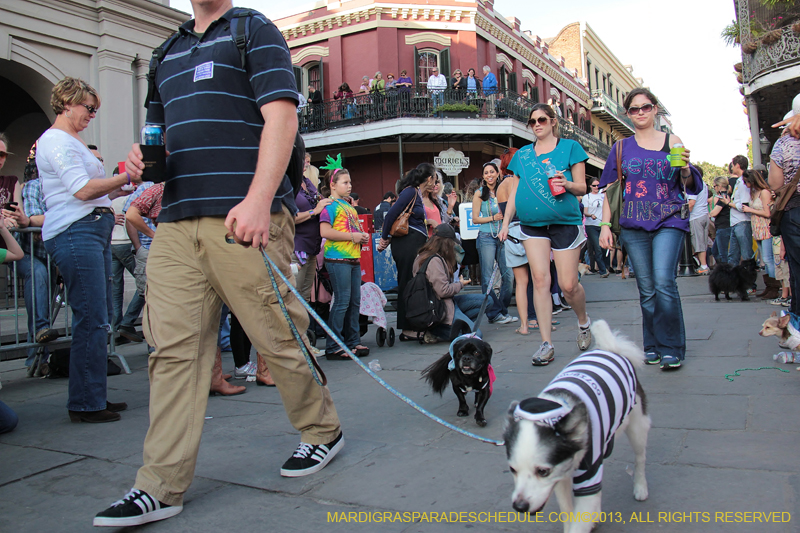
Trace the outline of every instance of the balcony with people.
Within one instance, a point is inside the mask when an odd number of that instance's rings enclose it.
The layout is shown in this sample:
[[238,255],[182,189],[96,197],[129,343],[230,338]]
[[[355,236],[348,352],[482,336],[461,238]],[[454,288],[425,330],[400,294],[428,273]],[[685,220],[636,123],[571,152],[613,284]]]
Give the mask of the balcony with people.
[[[501,88],[495,89],[492,94],[464,89],[418,90],[411,86],[408,91],[392,90],[367,94],[356,94],[339,91],[336,98],[305,106],[299,114],[301,133],[307,138],[324,137],[327,143],[334,138],[329,134],[336,130],[336,138],[341,139],[358,127],[359,139],[382,137],[388,134],[386,128],[392,121],[413,120],[403,122],[405,131],[412,130],[416,133],[444,133],[442,126],[457,125],[457,130],[464,134],[514,134],[527,138],[532,135],[525,131],[531,109],[536,102],[523,94]],[[604,161],[610,152],[610,147],[585,130],[590,121],[581,117],[579,125],[559,116],[559,130],[562,137],[578,141],[587,152]],[[312,141],[311,145],[320,144]]]
[[625,132],[626,136],[632,135],[634,131],[633,125],[622,106],[615,101],[603,90],[592,90],[592,96],[593,104],[592,111],[593,115],[597,116],[603,120],[614,128]]

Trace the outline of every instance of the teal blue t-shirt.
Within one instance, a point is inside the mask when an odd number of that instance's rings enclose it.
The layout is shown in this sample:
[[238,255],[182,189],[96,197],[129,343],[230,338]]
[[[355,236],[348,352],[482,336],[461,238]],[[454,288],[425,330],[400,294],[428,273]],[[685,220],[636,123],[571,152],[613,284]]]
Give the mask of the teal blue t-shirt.
[[571,167],[576,164],[587,161],[589,157],[579,143],[568,139],[559,139],[554,150],[537,157],[533,143],[517,151],[507,168],[520,178],[515,199],[516,212],[522,224],[532,226],[547,226],[552,224],[571,225],[581,225],[583,218],[577,197],[568,191],[554,197],[550,191],[546,169],[548,162],[552,162],[557,171],[562,171],[567,181],[573,181]]

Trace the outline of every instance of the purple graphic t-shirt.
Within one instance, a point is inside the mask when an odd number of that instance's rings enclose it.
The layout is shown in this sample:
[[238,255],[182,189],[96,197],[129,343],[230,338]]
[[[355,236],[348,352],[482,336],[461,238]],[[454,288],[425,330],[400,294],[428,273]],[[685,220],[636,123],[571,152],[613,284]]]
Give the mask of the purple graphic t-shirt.
[[[689,232],[689,220],[680,218],[681,205],[688,203],[679,177],[681,167],[670,167],[668,150],[650,150],[642,148],[636,143],[635,137],[624,139],[622,151],[622,171],[625,181],[624,204],[619,223],[623,228],[655,231],[663,227],[675,228]],[[617,180],[616,144],[615,142],[604,168],[600,181],[601,189]],[[690,165],[693,179],[686,185],[686,194],[698,194],[702,189],[702,180],[697,169]]]

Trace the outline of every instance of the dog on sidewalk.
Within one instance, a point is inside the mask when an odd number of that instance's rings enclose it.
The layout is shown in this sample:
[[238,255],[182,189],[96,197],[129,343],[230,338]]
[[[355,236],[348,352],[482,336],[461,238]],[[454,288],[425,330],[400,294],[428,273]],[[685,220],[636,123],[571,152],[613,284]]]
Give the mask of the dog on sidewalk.
[[[634,498],[639,501],[647,500],[648,488],[645,476],[646,447],[651,420],[647,410],[645,394],[637,378],[635,369],[644,363],[643,352],[629,340],[617,332],[612,332],[605,321],[597,320],[591,327],[596,347],[573,360],[550,383],[538,397],[512,403],[508,411],[504,434],[508,462],[515,481],[511,504],[516,511],[534,513],[541,511],[554,490],[562,512],[597,513],[601,511],[601,489],[603,462],[612,452],[615,433],[625,431],[635,453]],[[595,524],[590,521],[565,523],[565,533],[588,533]]]
[[422,378],[426,380],[434,391],[441,396],[450,382],[460,404],[456,416],[465,417],[469,415],[469,408],[466,398],[468,392],[475,391],[475,420],[478,426],[484,427],[488,424],[483,413],[486,405],[491,395],[495,376],[491,365],[492,349],[490,345],[476,336],[470,334],[458,337],[451,344],[449,352],[422,371]]
[[727,300],[732,300],[729,293],[737,293],[742,301],[748,301],[749,297],[747,292],[753,285],[757,278],[756,264],[755,259],[749,259],[741,262],[740,264],[735,266],[727,263],[718,263],[714,268],[709,277],[709,289],[715,296],[715,301],[720,301],[719,298],[720,293],[724,293]]

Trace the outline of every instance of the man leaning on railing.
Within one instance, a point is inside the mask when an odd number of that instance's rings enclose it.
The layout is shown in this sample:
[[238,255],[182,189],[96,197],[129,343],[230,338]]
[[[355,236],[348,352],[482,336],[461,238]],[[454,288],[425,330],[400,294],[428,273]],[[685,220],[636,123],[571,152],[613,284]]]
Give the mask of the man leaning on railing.
[[[36,232],[16,232],[15,237],[24,252],[24,256],[17,264],[17,271],[24,278],[24,297],[26,310],[29,342],[46,343],[51,342],[60,336],[57,330],[50,327],[50,316],[49,297],[55,278],[54,269],[48,272],[48,258],[41,237],[40,229],[45,219],[45,207],[35,160],[35,146],[33,146],[24,173],[25,182],[22,191],[23,207],[9,205],[13,209],[3,211],[4,216],[14,220],[19,228],[36,228]],[[46,374],[46,365],[50,354],[46,347],[39,361],[39,368],[35,370],[37,374]],[[36,347],[29,347],[25,365],[29,367],[35,360]]]
[[432,74],[429,78],[427,84],[427,89],[432,101],[433,113],[434,117],[438,116],[437,109],[443,104],[444,92],[448,87],[447,77],[439,73],[438,68],[432,69]]

